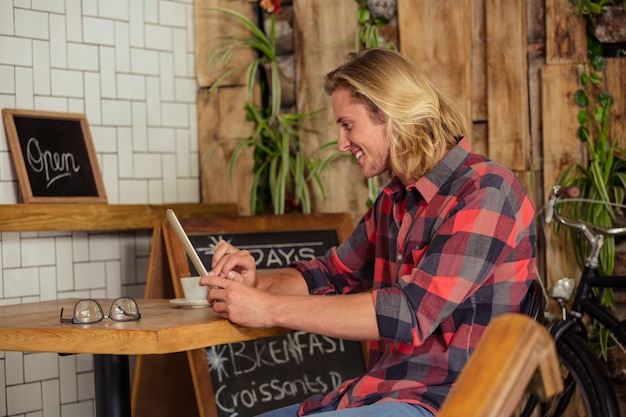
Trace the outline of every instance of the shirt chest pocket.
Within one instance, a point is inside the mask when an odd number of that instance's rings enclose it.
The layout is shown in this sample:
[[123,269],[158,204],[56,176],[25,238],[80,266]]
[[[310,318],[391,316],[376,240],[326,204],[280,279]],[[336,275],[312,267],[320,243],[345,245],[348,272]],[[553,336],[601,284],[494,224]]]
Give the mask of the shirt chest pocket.
[[429,244],[425,242],[420,244],[416,244],[413,248],[411,252],[413,264],[415,266],[417,266],[422,259],[425,253],[428,249],[429,248]]

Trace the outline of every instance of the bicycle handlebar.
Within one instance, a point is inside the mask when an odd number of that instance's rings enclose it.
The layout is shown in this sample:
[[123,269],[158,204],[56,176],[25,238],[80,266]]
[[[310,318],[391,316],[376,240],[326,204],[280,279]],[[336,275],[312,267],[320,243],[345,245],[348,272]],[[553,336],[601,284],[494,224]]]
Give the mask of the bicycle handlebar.
[[[553,187],[551,196],[547,205],[546,223],[550,223],[553,218],[565,226],[570,227],[582,232],[587,235],[586,231],[592,231],[601,235],[609,235],[613,236],[626,234],[626,227],[605,227],[596,225],[579,219],[575,220],[564,218],[555,208],[556,203],[560,200],[563,202],[569,199],[577,199],[580,195],[580,189],[575,186],[561,186],[557,185]],[[604,204],[609,204],[611,203],[597,202]]]

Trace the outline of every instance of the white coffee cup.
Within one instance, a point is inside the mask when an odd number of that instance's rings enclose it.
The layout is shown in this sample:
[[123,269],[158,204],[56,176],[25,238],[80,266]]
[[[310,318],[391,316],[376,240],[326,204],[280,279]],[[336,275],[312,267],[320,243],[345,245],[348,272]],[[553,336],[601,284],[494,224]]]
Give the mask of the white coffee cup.
[[191,301],[195,301],[206,300],[208,292],[208,286],[199,285],[200,276],[194,277],[184,277],[180,279],[183,290],[184,295],[186,300]]

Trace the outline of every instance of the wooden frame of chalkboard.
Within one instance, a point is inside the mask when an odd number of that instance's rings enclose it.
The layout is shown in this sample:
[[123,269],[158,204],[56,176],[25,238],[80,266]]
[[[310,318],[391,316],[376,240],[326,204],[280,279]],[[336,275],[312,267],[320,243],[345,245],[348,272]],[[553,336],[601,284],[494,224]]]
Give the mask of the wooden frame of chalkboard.
[[106,203],[107,199],[86,116],[81,114],[11,109],[2,109],[2,115],[22,197],[24,203]]
[[[303,399],[313,394],[330,390],[347,378],[352,378],[365,371],[365,346],[360,342],[345,341],[302,332],[288,332],[270,338],[189,351],[187,355],[200,417],[226,417],[232,415],[247,417]],[[181,219],[181,224],[206,267],[210,270],[211,246],[221,238],[228,240],[235,246],[248,249],[256,259],[258,269],[281,267],[296,259],[306,259],[323,254],[327,249],[344,241],[353,230],[349,213],[325,213],[321,214],[293,214],[278,216],[255,216],[195,218]],[[172,227],[165,219],[162,224],[163,237],[176,298],[184,297],[179,279],[196,273]]]

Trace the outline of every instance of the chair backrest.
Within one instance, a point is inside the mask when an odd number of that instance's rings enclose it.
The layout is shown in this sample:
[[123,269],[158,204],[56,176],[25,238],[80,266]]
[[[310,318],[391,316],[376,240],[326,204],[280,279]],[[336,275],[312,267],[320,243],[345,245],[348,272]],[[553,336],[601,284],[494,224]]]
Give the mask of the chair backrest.
[[439,412],[437,417],[498,417],[511,416],[526,391],[534,392],[542,401],[563,390],[558,360],[553,340],[547,329],[527,315],[510,313],[497,317],[490,323]]

